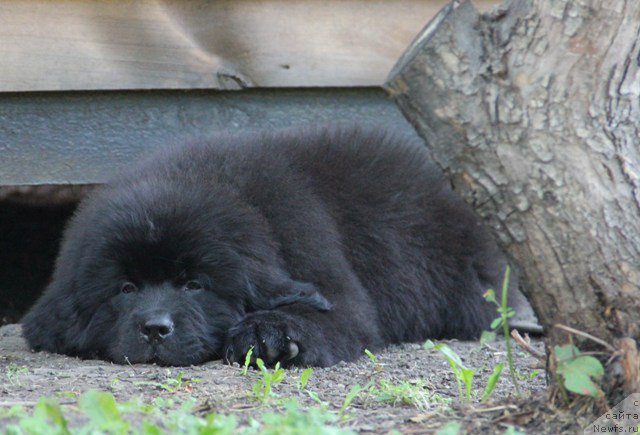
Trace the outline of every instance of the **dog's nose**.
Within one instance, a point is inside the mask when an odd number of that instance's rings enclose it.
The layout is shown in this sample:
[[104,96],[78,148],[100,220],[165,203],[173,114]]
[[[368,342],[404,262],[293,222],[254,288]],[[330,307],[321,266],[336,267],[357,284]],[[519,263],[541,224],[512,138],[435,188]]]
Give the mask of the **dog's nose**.
[[141,324],[141,333],[144,339],[149,342],[159,342],[163,340],[173,333],[174,328],[174,324],[169,315],[159,315],[151,317]]

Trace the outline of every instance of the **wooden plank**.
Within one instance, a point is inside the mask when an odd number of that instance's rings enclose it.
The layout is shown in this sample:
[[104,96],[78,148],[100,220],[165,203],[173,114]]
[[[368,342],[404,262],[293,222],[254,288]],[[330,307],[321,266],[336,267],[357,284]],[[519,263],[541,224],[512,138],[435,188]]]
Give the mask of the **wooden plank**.
[[20,93],[0,94],[0,185],[87,184],[102,182],[114,176],[119,169],[162,146],[209,137],[220,132],[262,128],[270,129],[294,126],[353,122],[366,126],[384,126],[409,134],[416,134],[396,106],[381,89],[360,88],[356,89],[296,89],[248,90],[240,92],[225,92],[205,90]]
[[[216,0],[0,0],[0,91],[78,90],[174,88],[204,88],[233,89],[248,87],[370,86],[382,84],[391,68],[414,37],[447,0]],[[497,1],[483,0],[482,4],[493,4]]]

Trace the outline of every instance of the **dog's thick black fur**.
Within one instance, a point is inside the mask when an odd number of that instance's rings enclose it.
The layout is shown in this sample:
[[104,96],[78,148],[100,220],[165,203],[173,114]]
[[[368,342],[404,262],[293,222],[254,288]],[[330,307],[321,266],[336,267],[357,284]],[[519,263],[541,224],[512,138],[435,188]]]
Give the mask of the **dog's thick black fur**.
[[84,201],[68,227],[50,286],[23,320],[25,336],[33,349],[133,363],[155,362],[167,365],[196,364],[219,357],[239,361],[252,345],[254,354],[272,363],[279,359],[286,365],[327,366],[361,356],[364,348],[377,349],[387,344],[436,338],[475,339],[495,314],[481,296],[488,287],[499,288],[506,263],[491,237],[469,207],[454,195],[422,144],[381,131],[366,133],[356,128],[329,128],[309,131],[296,130],[230,136],[167,151],[129,171]]

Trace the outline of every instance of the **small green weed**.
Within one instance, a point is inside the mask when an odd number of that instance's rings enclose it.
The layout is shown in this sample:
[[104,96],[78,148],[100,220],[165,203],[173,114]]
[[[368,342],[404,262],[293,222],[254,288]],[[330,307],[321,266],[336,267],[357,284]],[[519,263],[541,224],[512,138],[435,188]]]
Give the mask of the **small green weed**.
[[[80,410],[90,418],[89,429],[99,432],[126,433],[130,430],[130,424],[124,420],[121,410],[118,406],[114,397],[109,393],[93,390],[86,393],[81,396],[78,402]],[[62,418],[62,412],[57,409]]]
[[306,386],[310,377],[314,370],[310,367],[306,368],[301,375],[300,379],[298,383],[298,389],[302,391],[306,389]]
[[510,281],[511,268],[507,265],[501,291],[501,298],[499,303],[496,299],[495,291],[491,288],[483,295],[487,301],[496,305],[499,316],[493,320],[490,326],[492,331],[483,331],[481,338],[481,343],[495,340],[496,336],[496,331],[501,328],[503,333],[506,349],[509,368],[509,374],[516,391],[516,395],[520,397],[520,390],[513,358],[513,354],[512,345],[508,320],[515,315],[515,311],[508,306],[508,293]]
[[343,402],[343,404],[338,414],[339,418],[343,420],[346,419],[345,413],[347,409],[363,389],[360,385],[356,384],[350,390],[347,394]]
[[297,435],[317,434],[328,435],[341,435],[354,434],[354,432],[334,426],[330,426],[330,424],[335,424],[339,418],[334,414],[318,408],[309,409],[306,413],[300,410],[297,402],[291,400],[284,405],[286,410],[284,414],[269,413],[262,416],[262,427],[256,426],[260,434],[269,435],[280,435],[284,434]]
[[272,387],[282,381],[285,375],[286,371],[280,367],[279,361],[275,366],[273,371],[269,371],[261,358],[257,358],[256,363],[261,373],[261,378],[256,381],[253,386],[252,389],[256,398],[263,403],[267,403],[271,396],[272,392]]
[[[450,348],[447,344],[443,343],[435,344],[431,340],[427,340],[423,347],[428,350],[434,349],[442,353],[452,369],[457,383],[459,396],[461,400],[465,400],[470,401],[472,397],[472,392],[477,393],[473,389],[473,381],[475,374],[474,370],[466,367],[457,353]],[[487,384],[481,397],[483,401],[489,400],[494,390],[503,368],[503,362],[495,367],[493,372],[489,377]]]
[[146,404],[139,400],[118,403],[111,393],[99,391],[89,391],[80,396],[77,406],[61,406],[55,399],[42,397],[32,412],[28,412],[21,406],[15,406],[9,409],[0,408],[0,425],[7,435],[43,435],[56,434],[60,435],[106,433],[117,435],[123,435],[133,433],[145,435],[156,435],[168,433],[227,435],[287,434],[294,435],[312,434],[327,435],[353,434],[353,432],[334,425],[340,418],[337,414],[316,407],[303,412],[294,400],[285,402],[285,413],[267,413],[261,416],[259,420],[252,420],[249,427],[240,427],[234,416],[211,414],[201,417],[193,414],[195,399],[189,399],[182,401],[171,398],[157,398],[150,404]]
[[461,423],[460,423],[456,421],[449,421],[441,428],[436,432],[436,435],[457,435],[462,432],[461,431],[462,427]]
[[19,366],[15,364],[9,364],[6,369],[6,376],[8,381],[13,385],[21,385],[19,378],[22,375],[29,374],[29,369],[25,366]]
[[[458,388],[459,396],[462,400],[463,396],[467,400],[471,399],[472,384],[475,371],[472,369],[465,367],[460,357],[447,345],[443,343],[441,343],[434,346],[434,348],[442,353],[448,362],[455,376]],[[464,395],[462,388],[464,384]]]
[[499,363],[494,369],[492,373],[489,377],[485,389],[481,398],[481,401],[485,402],[489,400],[492,394],[499,379],[501,374],[504,367],[504,363]]
[[397,383],[382,379],[377,382],[368,389],[369,395],[375,400],[381,402],[389,403],[395,406],[400,405],[413,406],[419,409],[428,409],[434,401],[424,381],[418,380],[410,382],[404,381]]
[[[180,372],[173,378],[167,378],[165,382],[139,381],[134,382],[133,384],[139,386],[145,386],[143,385],[152,386],[167,391],[172,394],[181,391],[191,392],[193,388],[193,384],[201,382],[201,380],[196,378],[184,378],[184,372]],[[171,372],[167,369],[167,375],[170,376]],[[112,380],[112,387],[116,384]]]
[[367,349],[365,349],[364,352],[365,354],[374,365],[374,369],[376,372],[380,372],[384,371],[382,366],[378,361],[377,357],[371,352]]
[[[427,388],[424,380],[419,380],[394,382],[384,379],[380,379],[376,378],[365,385],[362,389],[366,391],[367,397],[376,401],[400,405],[413,406],[419,409],[425,409],[430,407],[431,403],[440,403],[449,404],[450,400],[449,401],[436,394],[431,394]],[[378,362],[378,358],[371,352],[365,348],[364,353],[374,365],[375,374],[380,375],[383,371],[383,366]]]
[[245,359],[243,367],[242,374],[243,376],[247,376],[249,365],[250,367],[254,347],[252,345],[245,356]]
[[316,392],[308,390],[307,388],[308,381],[313,372],[313,368],[309,367],[303,371],[298,382],[298,389],[302,392],[306,392],[310,398],[320,405],[321,409],[326,410],[330,404],[320,399],[319,395]]
[[79,393],[72,391],[60,391],[55,393],[55,397],[62,399],[77,399],[79,395]]
[[319,397],[318,393],[312,391],[306,390],[309,397],[317,403],[319,404],[322,409],[328,409],[329,403],[325,401],[324,401]]
[[[566,390],[579,395],[590,396],[596,398],[601,397],[604,393],[598,385],[593,381],[598,381],[604,376],[604,369],[600,361],[589,355],[583,355],[575,345],[571,344],[560,346],[554,346],[554,356],[557,367],[558,383]],[[563,391],[565,398],[567,398],[566,391]]]

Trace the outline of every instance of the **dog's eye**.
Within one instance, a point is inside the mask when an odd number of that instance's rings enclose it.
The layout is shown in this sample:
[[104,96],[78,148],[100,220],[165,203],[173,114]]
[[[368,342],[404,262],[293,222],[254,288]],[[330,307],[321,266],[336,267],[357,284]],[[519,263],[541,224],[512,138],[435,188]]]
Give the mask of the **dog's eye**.
[[131,293],[137,291],[137,287],[133,283],[129,282],[124,282],[126,283],[122,284],[121,289],[122,293]]
[[186,283],[184,287],[186,291],[187,290],[200,290],[203,288],[200,282],[195,280],[191,280]]

